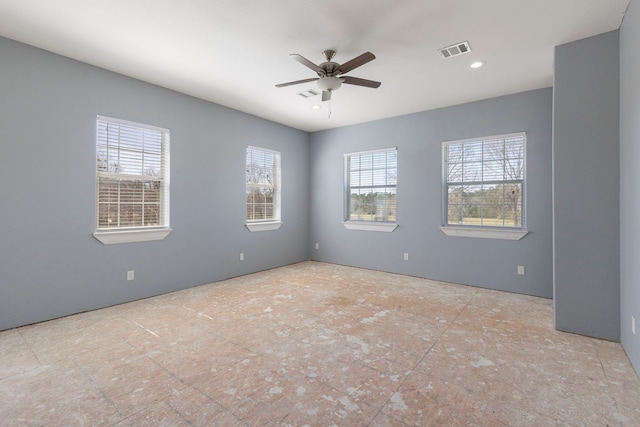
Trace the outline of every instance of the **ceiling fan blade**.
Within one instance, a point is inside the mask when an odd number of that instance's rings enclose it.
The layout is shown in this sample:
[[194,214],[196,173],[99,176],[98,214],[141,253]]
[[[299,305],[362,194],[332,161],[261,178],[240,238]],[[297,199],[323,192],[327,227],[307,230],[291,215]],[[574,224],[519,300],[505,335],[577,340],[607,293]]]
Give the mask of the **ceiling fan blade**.
[[310,82],[316,81],[320,78],[308,78],[310,79],[305,79],[301,80],[288,82],[275,85],[277,88],[283,87]]
[[302,56],[298,54],[290,54],[290,57],[297,61],[303,65],[309,68],[320,75],[325,75],[325,71],[320,67]]
[[356,85],[361,86],[372,88],[378,88],[381,84],[381,82],[370,80],[355,77],[347,76],[341,76],[340,79],[346,84]]
[[370,52],[367,52],[339,66],[335,74],[345,74],[350,71],[371,61],[376,58],[375,55]]
[[322,92],[322,101],[329,101],[331,98],[331,91],[326,90]]

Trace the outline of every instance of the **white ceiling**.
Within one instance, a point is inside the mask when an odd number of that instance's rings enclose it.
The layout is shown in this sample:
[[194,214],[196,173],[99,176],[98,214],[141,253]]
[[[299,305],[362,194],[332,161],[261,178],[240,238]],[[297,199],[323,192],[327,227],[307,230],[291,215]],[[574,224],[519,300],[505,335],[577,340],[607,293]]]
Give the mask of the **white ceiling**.
[[[0,35],[91,64],[306,131],[320,130],[437,108],[501,95],[552,86],[553,46],[620,28],[629,0],[110,0],[0,0]],[[295,52],[318,64],[325,61],[321,53],[328,48],[338,51],[334,61],[343,63],[367,51],[374,52],[376,59],[352,71],[346,75],[381,81],[381,88],[375,89],[345,85],[333,94],[332,103],[322,103],[319,96],[305,99],[297,93],[316,87],[315,82],[276,89],[274,84],[314,77],[314,72],[288,57]],[[470,53],[447,59],[441,57],[436,49],[467,40],[472,48]],[[468,66],[475,60],[487,61],[483,68],[473,70]],[[315,104],[323,104],[320,110],[311,109]]]

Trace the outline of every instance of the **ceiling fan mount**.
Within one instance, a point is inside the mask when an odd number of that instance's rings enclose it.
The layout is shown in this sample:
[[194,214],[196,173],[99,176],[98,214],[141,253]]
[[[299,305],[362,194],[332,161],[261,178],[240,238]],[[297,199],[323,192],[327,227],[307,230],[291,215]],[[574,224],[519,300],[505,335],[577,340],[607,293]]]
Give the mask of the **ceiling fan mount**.
[[276,87],[282,87],[316,81],[319,87],[322,91],[322,101],[327,101],[331,99],[331,93],[341,87],[343,83],[348,84],[372,88],[378,88],[381,84],[381,82],[343,75],[350,71],[367,63],[376,58],[371,52],[367,52],[343,64],[331,61],[337,53],[333,50],[325,50],[323,53],[327,61],[317,65],[302,56],[298,54],[290,54],[291,57],[316,73],[318,77],[277,84]]
[[332,60],[336,53],[334,50],[329,49],[324,51],[323,50],[323,54],[327,60],[327,62],[330,62]]

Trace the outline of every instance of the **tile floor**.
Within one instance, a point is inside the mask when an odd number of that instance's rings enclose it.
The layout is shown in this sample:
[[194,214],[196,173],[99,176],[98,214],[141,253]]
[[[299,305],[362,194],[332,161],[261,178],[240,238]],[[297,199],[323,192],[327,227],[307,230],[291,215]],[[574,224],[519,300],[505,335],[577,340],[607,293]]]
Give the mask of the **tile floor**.
[[555,331],[552,325],[552,304],[549,300],[316,262],[306,262],[131,303],[7,331],[0,332],[0,426],[188,426],[472,426],[640,426],[640,382],[619,344]]

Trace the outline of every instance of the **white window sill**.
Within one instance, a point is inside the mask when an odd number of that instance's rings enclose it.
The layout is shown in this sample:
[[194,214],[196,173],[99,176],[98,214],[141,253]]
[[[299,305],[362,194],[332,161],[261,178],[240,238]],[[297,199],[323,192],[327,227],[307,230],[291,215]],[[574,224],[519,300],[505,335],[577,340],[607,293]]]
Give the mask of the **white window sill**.
[[173,230],[169,228],[160,228],[162,229],[136,230],[100,231],[93,232],[94,237],[105,245],[114,244],[162,240]]
[[344,227],[351,230],[371,231],[380,232],[392,232],[396,229],[398,225],[397,223],[381,222],[352,221],[346,221],[342,223]]
[[274,221],[272,222],[262,222],[246,223],[245,225],[248,230],[252,232],[268,231],[277,230],[281,227],[282,223],[281,221]]
[[470,227],[444,226],[439,228],[445,235],[455,237],[462,237],[483,238],[507,240],[521,240],[528,232],[527,230],[519,229],[502,229],[492,228]]

